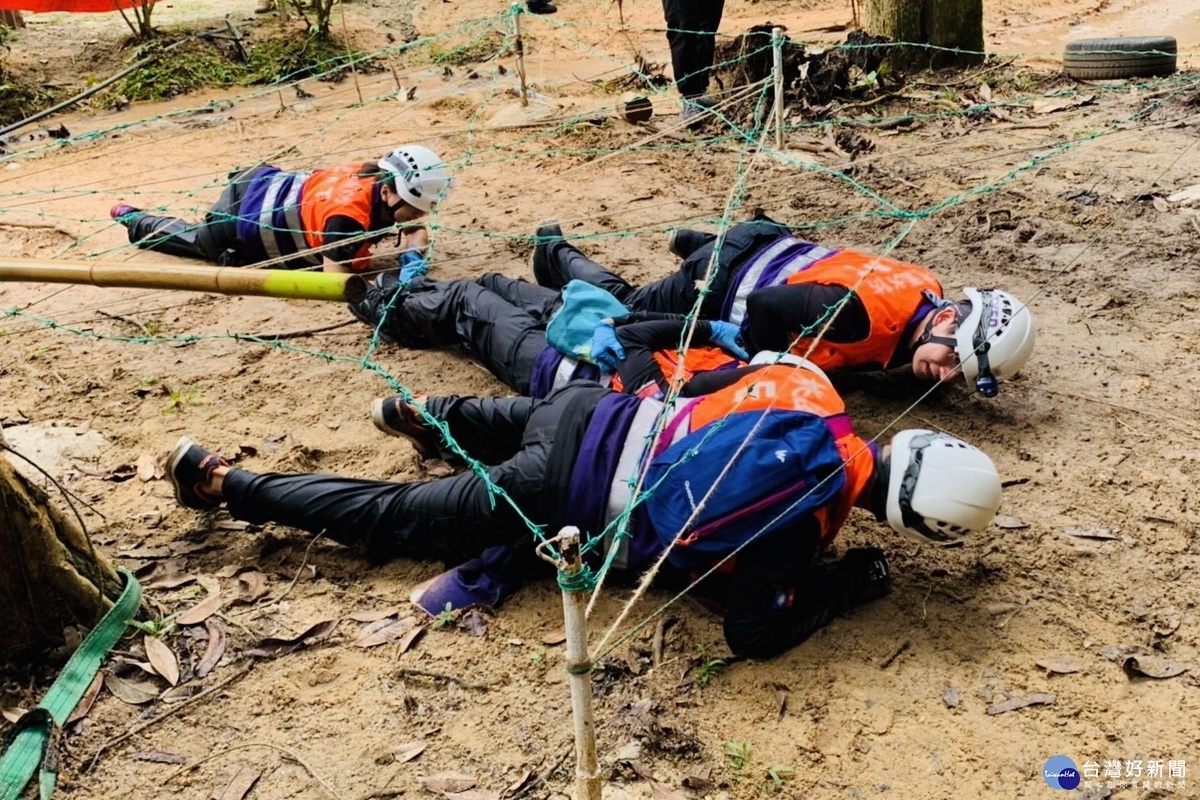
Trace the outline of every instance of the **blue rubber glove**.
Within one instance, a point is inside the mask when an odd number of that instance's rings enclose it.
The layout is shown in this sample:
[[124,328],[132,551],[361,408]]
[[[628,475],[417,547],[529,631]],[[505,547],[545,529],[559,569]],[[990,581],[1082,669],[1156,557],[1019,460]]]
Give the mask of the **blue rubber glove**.
[[738,325],[723,321],[710,321],[710,342],[719,347],[743,361],[749,361],[750,356],[744,348],[740,339],[741,331]]
[[414,250],[409,250],[400,253],[398,257],[398,264],[400,268],[399,281],[406,286],[418,277],[426,274],[429,268],[428,264],[421,254]]
[[602,322],[594,329],[591,347],[591,361],[609,373],[617,373],[620,364],[626,357],[626,353],[617,336],[613,324],[606,322]]

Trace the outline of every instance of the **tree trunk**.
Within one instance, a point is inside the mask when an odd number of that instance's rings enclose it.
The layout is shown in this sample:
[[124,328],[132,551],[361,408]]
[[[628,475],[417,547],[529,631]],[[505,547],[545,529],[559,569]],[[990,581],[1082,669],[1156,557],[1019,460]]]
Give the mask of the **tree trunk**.
[[891,64],[898,69],[917,69],[978,64],[983,60],[984,42],[982,19],[982,0],[865,0],[867,33],[887,36],[897,42],[933,45],[938,48],[958,48],[962,53],[923,47],[893,47]]
[[69,625],[92,627],[120,593],[121,581],[108,561],[92,549],[87,537],[71,512],[60,511],[43,490],[16,471],[4,451],[0,450],[0,632],[0,663],[25,663],[64,643],[64,631]]
[[23,17],[20,11],[14,10],[0,10],[0,24],[13,29],[22,29],[26,27]]

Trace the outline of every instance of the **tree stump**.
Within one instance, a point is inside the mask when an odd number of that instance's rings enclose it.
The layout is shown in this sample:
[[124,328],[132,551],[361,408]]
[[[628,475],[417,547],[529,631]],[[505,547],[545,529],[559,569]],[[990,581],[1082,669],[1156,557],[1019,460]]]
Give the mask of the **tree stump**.
[[[931,45],[935,48],[915,46],[894,48],[889,59],[893,67],[902,70],[963,66],[981,63],[984,58],[983,12],[982,0],[865,0],[866,29],[869,33],[886,36],[897,42]],[[958,53],[936,48],[959,49]]]
[[27,663],[64,642],[64,631],[70,626],[93,627],[120,593],[121,581],[110,563],[93,547],[73,514],[51,501],[46,492],[13,468],[0,433],[0,631],[0,663]]

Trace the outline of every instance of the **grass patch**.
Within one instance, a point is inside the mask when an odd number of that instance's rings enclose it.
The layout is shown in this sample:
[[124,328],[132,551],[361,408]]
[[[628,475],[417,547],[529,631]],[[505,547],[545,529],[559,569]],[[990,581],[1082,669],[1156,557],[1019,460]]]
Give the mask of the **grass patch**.
[[[172,39],[169,35],[137,47],[128,58],[132,62],[150,57],[152,61],[130,74],[96,103],[101,106],[116,104],[120,98],[133,101],[162,100],[200,89],[269,84],[317,76],[338,83],[349,69],[350,62],[365,55],[361,51],[349,50],[334,38],[306,34],[294,29],[280,27],[252,40],[249,36],[242,41],[249,60],[245,63],[233,43],[226,39],[192,39],[166,50]],[[377,71],[378,67],[359,63],[360,72]]]
[[434,64],[452,66],[483,62],[491,58],[505,55],[510,49],[505,42],[505,37],[493,30],[486,30],[461,44],[453,45],[446,43],[434,43],[430,45],[430,57]]

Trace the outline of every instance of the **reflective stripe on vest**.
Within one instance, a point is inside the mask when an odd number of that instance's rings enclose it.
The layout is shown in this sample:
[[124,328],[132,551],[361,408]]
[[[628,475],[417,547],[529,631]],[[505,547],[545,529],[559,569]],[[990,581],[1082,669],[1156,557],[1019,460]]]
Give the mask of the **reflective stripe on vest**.
[[[605,520],[604,549],[606,553],[611,549],[615,536],[614,521],[629,508],[643,453],[649,445],[649,438],[659,414],[663,409],[663,403],[647,399],[641,402],[627,432],[614,474],[607,501]],[[628,568],[628,536],[621,540],[613,566],[618,569]]]
[[[308,246],[301,223],[300,206],[302,188],[311,173],[296,173],[280,172],[272,176],[265,192],[258,218],[260,237],[264,250],[270,259],[292,258],[296,254],[306,250]],[[296,258],[312,265],[319,265],[322,260],[319,255],[309,254]],[[281,200],[280,195],[286,185],[287,193]]]
[[788,235],[776,240],[753,257],[747,265],[741,269],[735,279],[737,283],[730,295],[731,303],[727,317],[728,321],[741,326],[745,319],[748,297],[755,289],[782,284],[791,276],[806,269],[817,261],[835,252],[823,247]]

